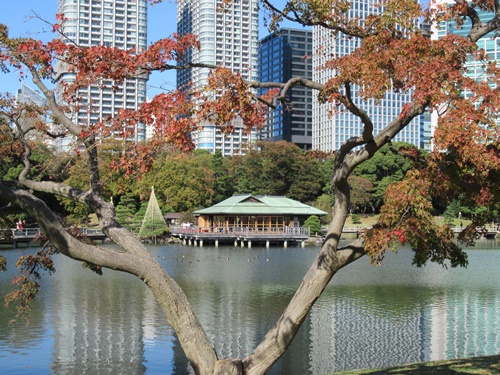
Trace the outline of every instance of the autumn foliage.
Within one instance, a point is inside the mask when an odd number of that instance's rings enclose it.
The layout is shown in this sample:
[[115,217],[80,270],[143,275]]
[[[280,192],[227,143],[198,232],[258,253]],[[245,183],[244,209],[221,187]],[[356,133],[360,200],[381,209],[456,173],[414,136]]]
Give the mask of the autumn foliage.
[[[500,28],[500,6],[493,0],[434,2],[425,7],[415,0],[383,0],[374,5],[375,12],[363,20],[350,16],[352,1],[287,0],[281,8],[274,1],[260,0],[269,28],[276,29],[283,20],[330,30],[332,37],[359,41],[359,47],[345,57],[322,47],[313,53],[325,55],[328,61],[321,68],[331,77],[325,84],[297,77],[287,82],[248,82],[225,67],[201,64],[187,60],[188,52],[200,46],[195,35],[173,35],[154,43],[145,51],[125,50],[105,46],[83,47],[70,42],[63,35],[47,43],[30,38],[10,38],[6,26],[0,24],[0,69],[18,71],[22,79],[30,79],[47,99],[47,108],[16,104],[10,95],[0,95],[0,157],[20,170],[14,181],[0,180],[0,210],[18,209],[34,219],[57,250],[67,256],[84,262],[94,270],[115,269],[135,275],[151,289],[174,330],[195,372],[202,373],[264,374],[289,346],[313,304],[339,269],[368,254],[374,264],[380,264],[387,250],[396,250],[400,244],[412,246],[415,264],[420,266],[430,261],[447,266],[464,266],[468,261],[460,245],[474,240],[485,223],[497,220],[500,207],[500,130],[498,124],[500,101],[498,65],[475,44],[481,38],[495,35]],[[275,107],[296,84],[308,87],[333,111],[351,111],[358,119],[364,130],[343,143],[335,153],[335,162],[331,164],[331,190],[336,195],[330,222],[321,250],[286,309],[252,353],[241,359],[221,359],[196,318],[183,292],[167,272],[160,267],[137,238],[118,223],[114,206],[102,196],[102,184],[109,176],[100,175],[100,148],[107,137],[122,140],[111,163],[110,173],[125,177],[142,175],[150,169],[159,150],[175,147],[187,152],[193,148],[189,134],[207,123],[214,124],[230,134],[234,118],[241,119],[247,131],[263,124],[267,107]],[[412,149],[393,150],[411,161],[412,166],[403,180],[390,186],[386,191],[379,222],[348,246],[339,247],[342,229],[351,206],[350,176],[356,168],[393,140],[413,120],[427,111],[438,118],[433,140],[434,150],[428,154]],[[82,103],[81,90],[91,85],[114,89],[126,79],[145,76],[154,71],[203,67],[211,70],[206,88],[192,85],[158,95],[135,111],[124,110],[93,123],[75,123],[70,114],[80,111],[95,112],[92,103]],[[70,135],[75,141],[69,156],[86,155],[85,184],[73,187],[56,179],[34,176],[33,151],[40,147],[39,137],[55,138]],[[57,196],[83,205],[98,217],[100,229],[120,247],[120,251],[99,248],[80,237],[77,229],[68,230],[47,203],[48,197]],[[433,219],[433,204],[448,204],[453,199],[459,199],[462,205],[486,207],[457,240],[448,226],[438,226]],[[376,102],[389,93],[407,93],[410,98],[397,115],[376,133],[367,106],[372,99]],[[437,28],[440,22],[452,22],[458,27],[472,26],[458,35],[450,34],[439,39],[432,37],[422,22]],[[23,259],[19,265],[35,276],[39,265],[51,270],[47,252],[36,257]],[[29,303],[35,295],[37,286],[27,276],[17,279],[22,288],[13,296]],[[133,128],[140,123],[154,127],[153,138],[145,143],[130,142]],[[49,82],[57,80],[56,64],[61,64],[74,74],[74,81],[62,83],[57,94]],[[483,72],[481,79],[472,78],[465,73],[471,61]],[[45,112],[60,130],[52,132],[38,116]],[[59,34],[66,19],[59,13],[51,28]],[[356,87],[364,100],[356,105],[351,94]],[[220,12],[230,10],[233,0],[224,0]],[[491,12],[489,20],[484,21],[478,16],[481,11]],[[256,96],[257,88],[268,89],[265,97]]]

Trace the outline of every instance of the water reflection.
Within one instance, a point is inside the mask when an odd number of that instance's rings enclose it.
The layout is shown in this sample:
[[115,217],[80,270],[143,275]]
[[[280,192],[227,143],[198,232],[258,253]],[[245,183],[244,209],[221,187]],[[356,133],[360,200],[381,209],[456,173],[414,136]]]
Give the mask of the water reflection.
[[[500,353],[500,274],[497,269],[500,259],[500,242],[484,240],[477,249],[469,252],[469,269],[446,270],[430,264],[422,269],[411,268],[411,252],[402,248],[399,254],[388,257],[382,267],[371,267],[366,260],[360,260],[339,273],[317,303],[286,354],[271,370],[271,374],[320,374],[356,368],[378,367],[417,361]],[[13,310],[0,307],[0,373],[47,374],[85,373],[90,374],[187,374],[189,366],[173,333],[149,291],[132,276],[109,271],[102,277],[97,277],[76,262],[57,257],[58,269],[53,278],[45,279],[41,297],[34,307],[28,328],[21,322],[9,327],[7,322],[13,315]],[[314,248],[265,249],[217,248],[198,248],[178,246],[151,247],[151,251],[185,290],[208,335],[223,357],[241,357],[251,352],[275,321],[288,302],[318,250]],[[0,293],[5,294],[11,287],[8,281],[13,275],[0,274]],[[2,253],[13,259],[27,250],[9,250]]]
[[119,374],[128,373],[141,374],[145,372],[143,346],[145,336],[154,336],[155,324],[144,326],[139,323],[147,321],[144,317],[150,315],[150,310],[154,305],[151,297],[145,288],[135,287],[123,287],[134,281],[127,280],[127,276],[111,272],[103,278],[88,277],[89,270],[84,270],[75,262],[59,262],[59,280],[54,280],[51,286],[53,291],[47,303],[58,308],[52,310],[54,347],[51,370],[58,374],[71,372],[75,368],[86,374]]
[[411,258],[409,250],[391,258],[389,266],[370,271],[361,263],[355,264],[349,272],[340,276],[336,287],[329,287],[311,313],[312,328],[311,363],[311,373],[316,374],[358,368],[375,368],[412,362],[483,355],[500,353],[500,295],[498,266],[500,259],[500,253],[472,249],[469,253],[470,263],[468,269],[446,270],[430,264],[423,269],[409,268],[403,264]]

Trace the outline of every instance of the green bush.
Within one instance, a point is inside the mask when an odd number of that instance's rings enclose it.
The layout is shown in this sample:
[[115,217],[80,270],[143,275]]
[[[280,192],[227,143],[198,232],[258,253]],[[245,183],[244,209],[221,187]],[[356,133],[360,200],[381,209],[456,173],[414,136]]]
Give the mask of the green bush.
[[359,214],[352,214],[351,217],[352,223],[355,224],[361,224],[361,219]]
[[313,215],[309,217],[308,217],[304,223],[304,227],[309,227],[310,229],[310,234],[316,234],[321,233],[321,224],[320,220],[318,216]]

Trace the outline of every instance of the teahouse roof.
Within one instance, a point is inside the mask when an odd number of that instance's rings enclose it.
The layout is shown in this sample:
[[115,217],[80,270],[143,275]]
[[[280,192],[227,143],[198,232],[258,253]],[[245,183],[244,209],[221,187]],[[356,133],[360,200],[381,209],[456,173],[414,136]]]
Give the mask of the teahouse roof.
[[322,216],[328,213],[297,201],[281,196],[254,195],[250,194],[237,194],[215,205],[208,208],[197,210],[193,214],[197,216],[202,215],[215,215],[219,214],[230,215],[313,215]]
[[184,214],[185,213],[178,213],[168,212],[170,213],[166,213],[164,216],[165,219],[181,219]]

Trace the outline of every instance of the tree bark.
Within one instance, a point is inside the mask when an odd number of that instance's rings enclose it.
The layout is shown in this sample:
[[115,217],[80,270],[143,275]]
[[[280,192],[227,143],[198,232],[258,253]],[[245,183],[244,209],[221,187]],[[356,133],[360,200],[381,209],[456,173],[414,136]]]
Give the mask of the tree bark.
[[226,359],[224,360],[220,360],[216,362],[214,369],[214,375],[243,375],[244,373],[243,365],[241,359]]
[[287,307],[276,323],[266,335],[264,339],[250,355],[244,359],[245,374],[257,375],[266,373],[269,369],[286,350],[289,346],[316,300],[318,299],[333,276],[340,269],[365,254],[361,245],[353,252],[354,247],[347,249],[345,254],[337,250],[345,220],[347,216],[349,204],[349,188],[346,176],[335,183],[336,200],[333,210],[332,219],[320,252],[304,277],[298,289]]

